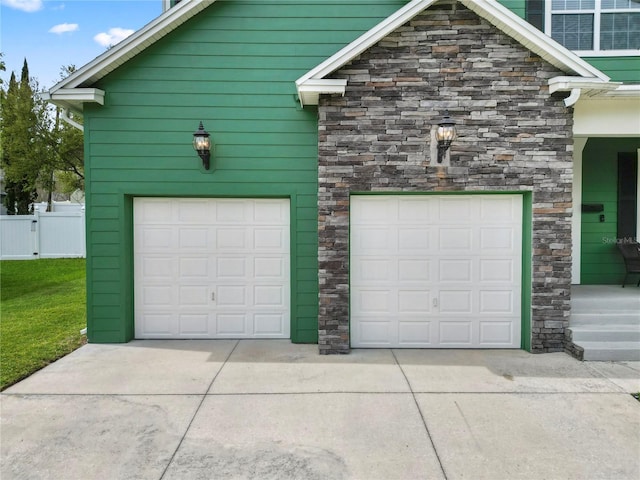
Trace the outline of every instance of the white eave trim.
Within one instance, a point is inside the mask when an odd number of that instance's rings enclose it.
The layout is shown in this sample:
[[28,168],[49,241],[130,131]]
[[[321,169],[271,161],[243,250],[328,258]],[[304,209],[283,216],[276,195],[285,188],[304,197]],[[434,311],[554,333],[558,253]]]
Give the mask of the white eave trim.
[[298,92],[299,100],[302,106],[307,105],[317,105],[319,101],[319,94],[339,94],[344,96],[346,90],[347,80],[345,79],[310,79],[302,85],[298,86]]
[[105,92],[102,90],[94,88],[70,88],[66,89],[60,89],[54,92],[46,92],[42,94],[42,98],[46,101],[50,102],[66,110],[82,111],[82,105],[85,103],[96,103],[100,105],[104,105]]
[[169,33],[217,0],[184,0],[168,10],[147,25],[96,58],[51,88],[48,92],[53,95],[59,90],[76,88],[93,84],[120,66]]
[[104,104],[104,100],[105,92],[102,90],[94,88],[72,88],[67,89],[60,89],[52,93],[44,93],[45,99],[53,101],[74,101]]
[[640,98],[640,84],[634,84],[626,85],[622,84],[617,88],[603,93],[601,96],[610,97],[629,97]]
[[[495,0],[457,0],[471,10],[494,25],[548,62],[562,70],[602,82],[608,82],[610,78],[587,62],[546,35],[499,3]],[[317,82],[343,66],[433,4],[438,0],[413,0],[406,5],[298,79],[296,85],[301,104],[317,104],[317,100],[312,103],[322,92],[313,88],[321,86]]]

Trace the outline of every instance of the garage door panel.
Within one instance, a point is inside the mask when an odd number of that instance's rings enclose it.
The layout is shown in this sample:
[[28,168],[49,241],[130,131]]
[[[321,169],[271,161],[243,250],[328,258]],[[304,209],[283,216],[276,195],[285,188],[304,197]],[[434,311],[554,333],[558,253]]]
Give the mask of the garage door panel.
[[485,290],[479,292],[479,312],[482,314],[506,314],[513,315],[516,313],[515,308],[514,290],[506,290],[502,291],[498,290]]
[[508,227],[486,227],[480,229],[480,249],[482,254],[491,254],[497,251],[502,254],[513,253],[517,247],[514,228]]
[[485,196],[480,199],[480,218],[495,224],[501,222],[509,224],[519,219],[521,210],[521,199],[513,197],[506,198],[502,196],[488,197],[490,196]]
[[520,281],[515,276],[515,265],[513,259],[495,258],[488,258],[479,260],[479,270],[480,276],[479,280],[484,283],[491,282],[502,282],[510,284],[516,284]]
[[202,336],[206,337],[209,331],[210,316],[207,314],[181,314],[179,317],[179,335],[196,336]]
[[219,307],[238,306],[243,307],[249,303],[248,292],[248,288],[243,285],[226,285],[217,287],[217,294],[215,297],[215,302]]
[[[416,259],[415,258],[409,259],[398,258],[398,280],[401,282],[421,282],[422,284],[426,284],[432,279],[431,270],[431,266],[432,262],[430,260]],[[392,262],[387,261],[387,265]]]
[[390,260],[383,260],[375,258],[362,258],[358,265],[359,273],[358,277],[361,285],[365,285],[385,280],[389,278],[392,274],[391,270],[392,266]]
[[245,229],[241,228],[226,227],[220,226],[216,232],[216,249],[220,251],[241,251],[247,248],[249,244],[246,237],[247,233]]
[[369,197],[366,203],[352,203],[350,211],[352,220],[351,225],[358,225],[358,223],[366,225],[385,225],[386,219],[397,214],[398,210],[398,206],[387,201],[385,197]]
[[215,222],[219,224],[245,224],[248,214],[247,210],[248,206],[245,201],[239,200],[218,200],[213,208],[215,212]]
[[242,337],[246,336],[247,328],[247,315],[240,313],[230,314],[218,314],[216,317],[216,336],[238,337]]
[[236,280],[245,278],[248,274],[247,265],[247,259],[244,257],[230,256],[228,257],[217,258],[216,263],[216,278],[218,282],[223,282],[227,280]]
[[163,305],[172,305],[174,302],[174,288],[170,285],[156,285],[152,286],[145,286],[142,292],[142,304],[149,307]]
[[509,346],[513,343],[514,337],[514,331],[513,327],[514,323],[511,321],[489,321],[487,322],[481,321],[479,330],[480,342],[487,345],[498,346]]
[[353,235],[354,248],[362,255],[367,255],[384,253],[390,251],[395,251],[396,248],[395,233],[386,228],[381,227],[379,228],[363,228]]
[[284,199],[159,199],[135,198],[134,203],[134,239],[135,329],[137,338],[289,338],[290,324],[290,290],[289,201]]
[[451,320],[447,321],[443,320],[438,323],[439,329],[439,344],[443,346],[455,347],[471,347],[473,344],[473,326],[471,320]]
[[449,258],[439,260],[438,279],[440,283],[455,282],[455,283],[464,282],[473,282],[473,275],[475,259],[461,259]]
[[284,251],[287,245],[287,235],[283,228],[255,228],[253,235],[253,249],[257,251]]
[[448,197],[440,197],[433,200],[438,203],[437,207],[439,223],[444,224],[459,224],[466,225],[472,220],[473,212],[474,199],[469,197],[457,196],[452,196]]
[[187,286],[179,286],[179,300],[180,304],[187,307],[190,306],[195,306],[208,305],[209,301],[209,289],[207,286],[195,285],[191,285]]
[[169,314],[149,312],[143,315],[144,325],[142,328],[143,334],[166,338],[176,333],[173,329],[176,324],[175,317]]
[[440,290],[438,296],[439,299],[438,304],[438,310],[440,314],[455,314],[466,313],[470,314],[473,313],[473,292],[469,290],[457,290],[453,291],[449,290]]
[[175,262],[172,257],[164,256],[148,256],[143,258],[141,264],[141,273],[142,277],[147,279],[150,281],[157,281],[164,282],[171,281],[175,276]]
[[351,302],[351,338],[353,347],[460,348],[518,348],[520,343],[521,299],[522,197],[517,195],[409,196],[393,195],[382,197],[352,196],[351,202],[350,292]]
[[472,248],[473,242],[472,243],[473,235],[472,229],[468,228],[452,227],[441,227],[439,231],[439,252],[452,252],[454,251],[459,253],[464,252],[470,253]]
[[280,314],[255,314],[253,319],[255,336],[268,338],[272,337],[279,338],[283,335],[282,327],[284,320],[283,316]]
[[171,263],[178,262],[179,268],[178,277],[181,279],[193,279],[200,282],[205,281],[209,278],[210,264],[208,257],[201,256],[189,257],[185,257],[177,259],[171,258]]
[[282,223],[286,222],[289,214],[288,209],[282,202],[265,200],[263,202],[256,204],[253,214],[253,222],[257,225],[261,224]]
[[180,229],[178,236],[178,249],[185,252],[206,251],[210,249],[212,245],[210,243],[210,235],[208,229],[204,228],[187,228],[189,227]]
[[430,230],[427,228],[421,228],[400,226],[397,228],[398,238],[398,246],[400,251],[408,253],[429,253],[431,243],[430,234]]
[[431,343],[431,323],[421,318],[413,322],[407,320],[400,322],[398,331],[399,333],[398,344],[404,347],[409,348],[422,347]]
[[391,322],[382,320],[380,321],[363,320],[358,323],[359,332],[357,332],[359,338],[363,346],[376,347],[383,347],[392,346],[395,342],[392,336],[392,331]]
[[355,294],[355,301],[358,306],[358,312],[365,314],[387,314],[391,313],[391,292],[388,290],[379,290],[362,288],[357,292]]
[[148,252],[164,252],[174,248],[178,245],[172,230],[168,228],[143,228],[138,230],[137,237],[140,242],[139,246]]
[[430,204],[423,201],[419,197],[411,198],[413,197],[398,198],[398,218],[401,223],[408,223],[413,224],[420,223],[424,225],[428,225],[432,222],[433,218],[432,208]]
[[254,277],[257,279],[284,279],[285,271],[285,262],[283,258],[279,257],[258,257],[254,259]]
[[431,296],[429,291],[424,289],[416,290],[407,290],[399,289],[397,294],[398,296],[398,304],[397,311],[401,314],[417,314],[415,313],[428,314],[431,310]]
[[152,199],[147,199],[144,205],[137,204],[136,209],[136,217],[140,223],[148,224],[149,223],[159,225],[173,223],[172,213],[173,209],[173,204],[170,200]]
[[180,223],[188,224],[193,223],[201,223],[204,219],[209,220],[211,216],[211,208],[209,203],[205,200],[200,200],[194,199],[192,200],[183,200],[176,202],[174,210],[176,211],[176,220]]
[[279,285],[258,285],[254,287],[254,299],[253,303],[255,307],[274,307],[272,306],[282,307],[284,303],[284,296],[283,287]]

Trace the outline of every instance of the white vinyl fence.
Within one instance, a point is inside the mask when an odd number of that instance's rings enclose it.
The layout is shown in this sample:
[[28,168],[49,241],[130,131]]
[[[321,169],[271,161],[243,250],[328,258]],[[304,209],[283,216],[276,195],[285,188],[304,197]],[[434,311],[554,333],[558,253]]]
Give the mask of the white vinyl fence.
[[41,207],[36,209],[34,215],[0,215],[0,260],[16,260],[46,258],[86,257],[85,236],[85,212],[84,207],[51,212],[40,211]]

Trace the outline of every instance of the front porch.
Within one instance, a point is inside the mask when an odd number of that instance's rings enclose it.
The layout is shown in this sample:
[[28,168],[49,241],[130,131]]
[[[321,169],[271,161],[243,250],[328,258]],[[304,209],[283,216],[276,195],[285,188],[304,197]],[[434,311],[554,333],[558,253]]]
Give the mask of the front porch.
[[570,329],[574,343],[584,349],[584,360],[609,361],[634,360],[640,360],[640,288],[635,285],[635,281],[624,288],[619,285],[573,285],[571,291],[572,296],[571,303]]

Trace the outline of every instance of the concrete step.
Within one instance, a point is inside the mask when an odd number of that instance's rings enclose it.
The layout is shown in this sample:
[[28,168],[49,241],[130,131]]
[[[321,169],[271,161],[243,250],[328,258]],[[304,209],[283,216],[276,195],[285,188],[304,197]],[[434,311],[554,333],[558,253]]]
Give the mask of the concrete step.
[[606,326],[625,325],[640,325],[640,311],[636,313],[632,312],[610,313],[577,313],[572,311],[569,324],[572,326],[602,325]]
[[584,349],[584,360],[599,361],[640,361],[640,342],[575,342]]
[[615,325],[571,325],[570,328],[572,332],[572,338],[575,343],[586,342],[640,342],[640,325],[632,325],[619,324]]
[[640,288],[634,287],[631,289],[620,289],[614,293],[608,292],[603,293],[599,292],[589,295],[583,292],[579,295],[573,295],[571,302],[572,312],[579,313],[605,313],[636,312],[640,312]]

